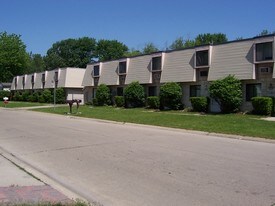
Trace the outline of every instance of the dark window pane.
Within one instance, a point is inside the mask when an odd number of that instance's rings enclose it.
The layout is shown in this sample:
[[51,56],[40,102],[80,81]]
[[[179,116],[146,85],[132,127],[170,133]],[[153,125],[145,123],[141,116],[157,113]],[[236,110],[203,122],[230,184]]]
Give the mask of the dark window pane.
[[55,81],[58,81],[58,72],[55,72],[55,76],[54,77]]
[[123,96],[123,87],[118,87],[117,90],[117,94],[115,95],[119,96]]
[[148,96],[157,96],[157,93],[156,88],[157,90],[156,86],[150,86],[148,89]]
[[260,61],[271,60],[273,59],[273,51],[272,46],[273,48],[272,42],[268,42],[266,43],[262,43],[256,44],[256,61]]
[[252,101],[250,100],[254,97],[260,96],[261,94],[261,84],[247,84],[246,87],[246,101]]
[[208,66],[208,50],[203,50],[205,51],[197,51],[196,54],[196,66]]
[[97,66],[94,66],[93,71],[93,76],[99,76],[99,68],[100,70],[99,65],[95,65]]
[[208,75],[208,71],[200,71],[200,77],[207,77]]
[[153,57],[152,60],[152,71],[154,71],[161,70],[162,58],[163,57]]
[[127,66],[126,62],[120,62],[119,65],[119,74],[125,74],[126,72],[126,64]]
[[190,88],[190,97],[197,97],[201,96],[201,86],[199,85],[191,85]]

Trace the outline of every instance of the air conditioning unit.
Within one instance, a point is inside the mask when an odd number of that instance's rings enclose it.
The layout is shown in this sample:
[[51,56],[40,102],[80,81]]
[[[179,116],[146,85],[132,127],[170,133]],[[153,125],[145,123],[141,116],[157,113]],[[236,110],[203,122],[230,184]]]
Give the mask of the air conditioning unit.
[[260,72],[263,73],[270,73],[271,72],[271,68],[269,67],[260,67]]

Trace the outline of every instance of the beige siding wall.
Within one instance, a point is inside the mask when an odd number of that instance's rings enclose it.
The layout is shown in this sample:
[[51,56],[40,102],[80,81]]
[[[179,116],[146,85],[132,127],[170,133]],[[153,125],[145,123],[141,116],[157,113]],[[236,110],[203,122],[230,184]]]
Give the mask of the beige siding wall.
[[102,63],[102,65],[100,69],[100,75],[98,84],[115,85],[119,84],[118,83],[118,76],[117,71],[119,63],[119,61],[117,60],[113,61],[111,61]]
[[42,73],[36,73],[34,87],[34,89],[42,89]]
[[252,39],[251,41],[246,41],[236,42],[220,45],[214,46],[212,53],[212,62],[209,71],[208,80],[210,81],[225,77],[230,74],[235,75],[239,79],[243,80],[248,79],[253,79],[253,43]]
[[168,53],[165,54],[165,57],[163,70],[161,76],[161,83],[170,82],[172,81],[177,82],[190,82],[194,80],[194,74],[196,71],[194,68],[194,57],[195,50],[193,49],[187,49],[189,50],[176,51]]
[[83,76],[82,86],[86,87],[91,86],[93,86],[93,80],[92,75],[93,65],[89,64],[88,64],[85,70],[84,77]]
[[17,77],[18,81],[17,88],[15,89],[19,90],[23,90],[23,83],[22,85],[23,76],[19,76]]
[[27,90],[31,90],[32,89],[32,85],[31,81],[32,77],[32,74],[28,75],[26,75],[26,79],[25,88]]
[[84,77],[85,71],[85,69],[75,68],[68,68],[65,70],[61,70],[60,78],[60,82],[59,87],[77,88],[83,88],[82,83]]
[[50,70],[52,71],[48,71],[46,76],[45,89],[54,88],[54,75],[56,70]]
[[134,81],[139,81],[139,83],[143,84],[150,83],[151,81],[151,71],[150,73],[151,66],[151,62],[152,56],[150,55],[144,55],[146,56],[135,57],[130,59],[129,65],[128,72],[126,76],[125,84],[128,84]]
[[11,90],[15,90],[15,85],[16,85],[15,81],[17,77],[16,75],[13,79],[11,87]]

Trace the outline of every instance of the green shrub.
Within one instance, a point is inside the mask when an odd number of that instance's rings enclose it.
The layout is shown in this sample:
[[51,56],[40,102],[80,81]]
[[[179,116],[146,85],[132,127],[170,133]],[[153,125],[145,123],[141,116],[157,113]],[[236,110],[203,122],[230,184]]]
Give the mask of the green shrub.
[[211,97],[219,104],[221,112],[224,113],[229,113],[238,111],[238,109],[242,102],[242,94],[241,81],[237,79],[234,76],[230,75],[223,79],[217,80],[212,82],[209,88],[210,96]]
[[13,101],[22,101],[22,97],[21,93],[17,91],[18,92],[14,92],[16,93],[13,95]]
[[38,102],[41,103],[45,103],[46,102],[43,95],[40,95],[38,98]]
[[33,93],[33,102],[38,102],[39,98],[40,94],[41,96],[40,92],[36,91]]
[[63,104],[66,102],[66,98],[65,94],[66,96],[64,88],[57,88],[56,91],[56,103],[59,104]]
[[192,97],[191,96],[190,101],[192,105],[193,111],[202,112],[207,112],[208,110],[208,108],[209,102],[207,97]]
[[8,91],[1,90],[0,93],[0,101],[2,101],[4,97],[8,97],[10,101],[11,93],[12,92]]
[[115,105],[118,107],[124,107],[124,102],[125,104],[124,99],[124,97],[122,96],[116,96],[114,97],[115,103]]
[[94,98],[92,99],[92,103],[94,106],[98,106],[98,102],[96,98]]
[[52,103],[53,101],[53,96],[50,90],[49,89],[45,89],[42,93],[41,96],[43,97],[44,101],[44,102],[48,103]]
[[28,96],[29,98],[30,92],[28,91],[24,91],[22,94],[22,101],[28,101]]
[[147,98],[147,107],[150,108],[155,109],[159,109],[160,105],[160,100],[158,96],[150,96],[148,97]]
[[160,109],[170,109],[177,110],[183,108],[182,101],[181,103],[182,95],[182,90],[181,86],[177,83],[173,82],[170,82],[166,83],[160,87]]
[[107,85],[103,84],[100,84],[97,88],[96,92],[97,106],[110,105],[111,103],[110,94],[110,90]]
[[254,97],[250,100],[252,100],[253,109],[253,113],[261,115],[271,115],[272,111],[273,103],[272,98],[268,97]]
[[125,107],[140,107],[144,106],[145,98],[145,94],[143,86],[140,85],[138,81],[137,81],[129,84],[124,90]]
[[30,94],[27,99],[28,102],[34,102],[34,98],[33,94]]

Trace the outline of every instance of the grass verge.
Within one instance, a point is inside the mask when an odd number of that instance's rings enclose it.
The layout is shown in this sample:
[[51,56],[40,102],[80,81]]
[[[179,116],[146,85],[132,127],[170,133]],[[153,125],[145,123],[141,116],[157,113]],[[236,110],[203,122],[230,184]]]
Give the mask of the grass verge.
[[40,106],[48,105],[44,103],[30,102],[22,102],[10,101],[9,103],[5,105],[4,102],[2,102],[0,103],[0,107],[13,108],[27,107]]
[[[212,114],[202,115],[193,113],[181,112],[183,111],[162,112],[145,109],[128,109],[109,107],[101,107],[81,106],[79,109],[79,113],[76,114],[76,109],[74,108],[72,115],[82,117],[116,121],[159,126],[184,129],[218,133],[239,135],[246,136],[266,138],[271,139],[275,139],[275,122],[266,121],[261,119],[261,116],[237,114]],[[53,108],[47,108],[33,109],[36,111],[60,114],[64,115],[69,111],[69,107],[57,107],[54,112]]]

